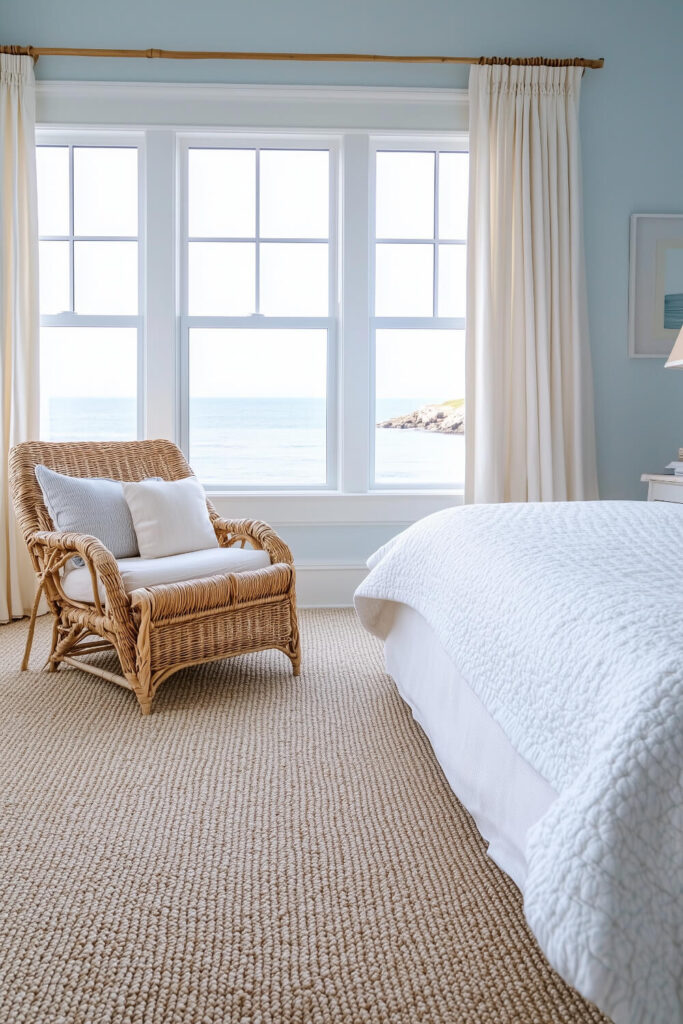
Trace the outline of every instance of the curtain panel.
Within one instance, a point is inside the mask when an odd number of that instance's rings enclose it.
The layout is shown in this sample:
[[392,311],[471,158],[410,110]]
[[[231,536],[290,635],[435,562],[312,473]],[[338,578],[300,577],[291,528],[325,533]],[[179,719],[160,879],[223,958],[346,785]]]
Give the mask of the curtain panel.
[[587,317],[582,218],[579,101],[582,70],[576,67],[473,65],[470,75],[470,196],[469,200],[466,412],[466,500],[470,502],[530,501],[588,499],[597,497],[593,394]]
[[30,610],[35,592],[35,578],[24,542],[15,523],[9,492],[7,464],[10,447],[20,441],[37,437],[38,420],[38,356],[39,334],[37,191],[35,148],[35,84],[32,57],[0,53],[0,437],[2,468],[0,479],[0,622],[19,617]]

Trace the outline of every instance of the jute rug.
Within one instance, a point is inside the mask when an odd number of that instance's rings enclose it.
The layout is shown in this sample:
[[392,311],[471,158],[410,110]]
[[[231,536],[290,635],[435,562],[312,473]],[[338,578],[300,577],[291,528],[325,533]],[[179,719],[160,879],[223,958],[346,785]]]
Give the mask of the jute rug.
[[[149,718],[142,718],[132,694],[71,669],[54,675],[17,672],[26,628],[23,623],[0,628],[0,1020],[9,1024],[370,1024],[446,1024],[545,1024],[604,1021],[600,1014],[560,980],[544,959],[525,925],[519,892],[488,858],[472,821],[450,791],[429,746],[383,669],[381,646],[361,629],[352,611],[302,612],[303,675],[295,681],[283,656],[275,651],[185,671],[163,685]],[[40,621],[35,666],[47,645],[48,623]]]

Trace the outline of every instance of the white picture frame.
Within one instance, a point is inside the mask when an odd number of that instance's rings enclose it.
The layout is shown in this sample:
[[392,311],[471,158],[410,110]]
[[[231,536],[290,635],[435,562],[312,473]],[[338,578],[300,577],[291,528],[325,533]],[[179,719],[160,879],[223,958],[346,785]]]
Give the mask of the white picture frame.
[[632,214],[630,220],[629,339],[629,358],[668,358],[679,330],[683,323],[683,214]]

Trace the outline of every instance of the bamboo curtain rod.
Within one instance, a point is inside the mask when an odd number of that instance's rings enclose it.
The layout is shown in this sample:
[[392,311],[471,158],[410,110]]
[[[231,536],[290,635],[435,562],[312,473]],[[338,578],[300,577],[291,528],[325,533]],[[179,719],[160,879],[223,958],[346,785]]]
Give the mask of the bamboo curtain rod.
[[29,55],[37,61],[40,56],[70,56],[191,60],[231,60],[321,62],[364,62],[418,64],[486,64],[572,66],[597,69],[604,67],[604,59],[572,58],[564,59],[488,57],[474,57],[423,55],[391,55],[335,53],[299,53],[232,51],[183,51],[156,49],[105,49],[97,48],[0,46],[0,52]]

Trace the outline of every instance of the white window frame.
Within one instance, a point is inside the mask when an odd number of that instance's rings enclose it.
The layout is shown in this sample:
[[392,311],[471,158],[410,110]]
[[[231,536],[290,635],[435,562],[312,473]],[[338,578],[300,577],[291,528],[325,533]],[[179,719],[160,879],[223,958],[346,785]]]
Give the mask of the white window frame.
[[[190,330],[194,328],[273,329],[318,329],[327,331],[326,374],[326,480],[313,485],[297,484],[296,492],[337,490],[338,442],[338,414],[337,385],[338,377],[339,311],[338,265],[340,244],[338,228],[339,218],[338,184],[339,178],[339,140],[338,136],[268,133],[192,133],[178,133],[179,190],[180,216],[178,247],[179,259],[180,313],[179,317],[180,361],[179,432],[181,448],[189,455],[189,384]],[[329,151],[329,193],[328,252],[328,315],[324,317],[265,316],[259,312],[248,316],[202,316],[189,314],[188,295],[189,212],[188,207],[188,153],[192,149],[247,149],[256,151],[256,274],[257,306],[259,295],[259,247],[262,242],[322,242],[319,238],[271,238],[259,235],[260,153],[265,149]],[[280,492],[292,490],[291,485],[271,485],[250,485],[249,492]],[[227,480],[220,484],[206,486],[207,491],[218,492],[245,491],[244,487],[234,486]],[[214,242],[244,240],[217,236],[207,240]]]
[[[70,303],[73,311],[56,314],[40,314],[40,327],[115,327],[136,329],[137,374],[136,387],[136,437],[144,437],[146,400],[145,377],[145,326],[146,294],[145,257],[146,253],[145,154],[145,133],[141,131],[121,131],[57,130],[40,128],[36,132],[36,147],[69,148],[69,235],[39,235],[40,241],[68,241],[70,248]],[[135,148],[138,154],[138,236],[80,236],[74,234],[74,147],[114,148]],[[135,315],[81,314],[74,312],[74,241],[136,241],[138,248],[138,311]]]
[[[466,240],[440,240],[439,235],[439,158],[434,160],[434,221],[432,238],[376,238],[376,176],[377,156],[378,152],[432,152],[437,154],[455,152],[468,152],[468,137],[461,133],[446,139],[441,136],[413,138],[410,134],[371,136],[370,141],[370,191],[372,198],[369,216],[370,260],[369,325],[370,367],[369,371],[371,403],[368,433],[370,440],[369,465],[369,491],[394,491],[395,484],[376,481],[375,425],[376,421],[376,334],[378,330],[387,329],[454,330],[465,331],[465,318],[439,317],[438,312],[439,245],[466,245]],[[391,317],[375,315],[375,290],[376,278],[375,261],[377,244],[431,244],[433,249],[432,317]],[[437,481],[410,484],[410,491],[434,491],[463,488],[465,481],[456,481],[452,484]]]
[[[344,158],[344,172],[340,176],[340,199],[348,208],[343,226],[344,246],[339,268],[346,295],[360,298],[359,306],[341,310],[340,329],[346,331],[346,345],[339,353],[338,403],[346,436],[338,438],[338,491],[214,493],[213,498],[219,512],[230,516],[260,518],[282,526],[350,527],[356,525],[407,526],[417,518],[462,502],[462,489],[371,491],[362,467],[369,466],[371,380],[369,361],[369,260],[368,214],[374,205],[369,193],[369,139],[410,138],[417,147],[420,140],[445,139],[467,145],[468,94],[466,89],[347,86],[279,86],[185,83],[72,82],[42,80],[36,86],[39,139],[62,137],[69,141],[82,131],[89,142],[102,135],[144,133],[146,211],[141,205],[140,242],[146,286],[146,321],[141,332],[145,380],[138,399],[144,410],[144,436],[180,439],[179,414],[180,384],[177,234],[180,217],[177,200],[178,163],[176,138],[179,133],[225,131],[228,125],[236,132],[251,134],[271,133],[338,136]],[[367,387],[353,387],[353,373],[364,374]],[[147,236],[143,236],[145,211]]]

